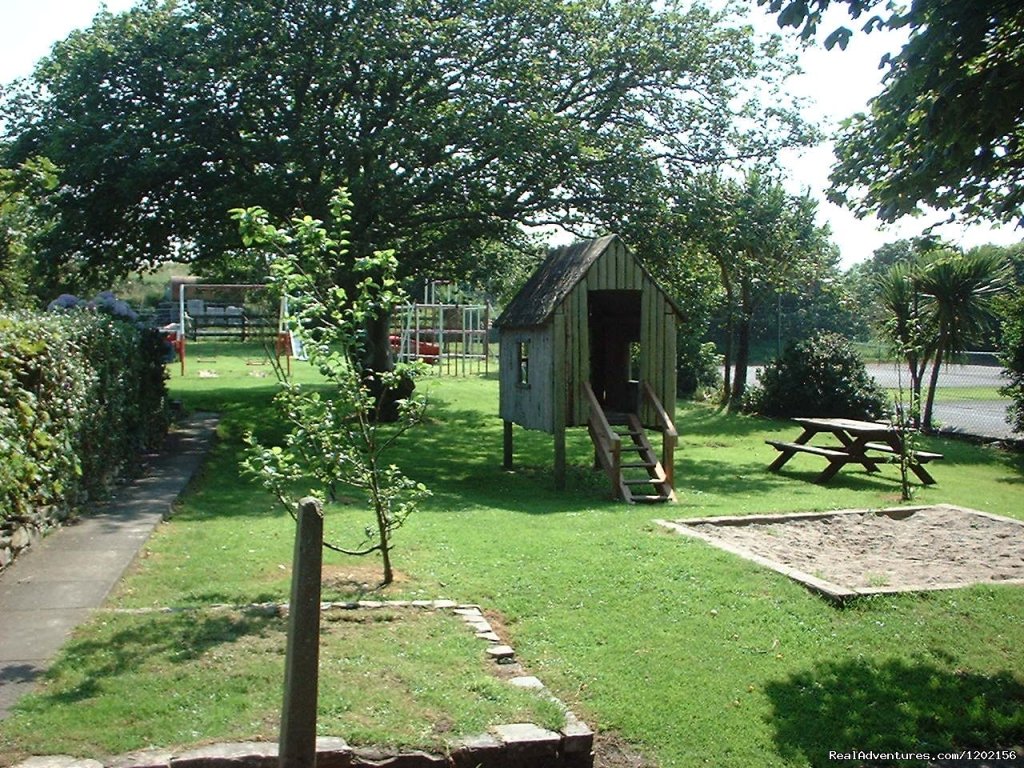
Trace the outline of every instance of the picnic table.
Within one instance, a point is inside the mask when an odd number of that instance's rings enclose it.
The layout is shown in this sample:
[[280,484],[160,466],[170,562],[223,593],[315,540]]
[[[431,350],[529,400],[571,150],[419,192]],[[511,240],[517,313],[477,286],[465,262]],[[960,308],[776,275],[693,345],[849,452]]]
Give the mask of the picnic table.
[[[878,472],[878,464],[898,462],[904,451],[904,430],[888,423],[863,421],[840,418],[793,418],[802,428],[802,433],[792,442],[773,440],[765,441],[779,451],[779,455],[769,467],[769,471],[776,472],[798,453],[807,453],[825,458],[829,463],[814,481],[818,483],[826,483],[846,464],[860,464],[869,472]],[[942,454],[915,450],[909,456],[908,468],[925,484],[932,484],[936,482],[924,466],[927,462],[943,458]],[[810,440],[820,434],[831,435],[839,442],[823,446],[810,444]]]

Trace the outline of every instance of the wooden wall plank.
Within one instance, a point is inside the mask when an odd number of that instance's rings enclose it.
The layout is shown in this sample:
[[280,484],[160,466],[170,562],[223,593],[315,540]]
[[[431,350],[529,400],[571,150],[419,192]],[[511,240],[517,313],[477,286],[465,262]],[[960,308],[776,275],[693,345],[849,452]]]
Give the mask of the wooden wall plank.
[[561,308],[556,309],[553,317],[552,328],[553,352],[552,357],[553,363],[550,373],[551,398],[549,398],[551,410],[550,415],[552,428],[556,437],[560,432],[563,436],[566,425],[566,412],[567,402],[566,398],[567,380],[566,371],[567,367],[566,358],[570,351],[566,346],[566,323],[565,308],[564,303]]
[[[652,374],[655,369],[657,357],[657,330],[653,321],[654,297],[653,292],[649,290],[643,290],[641,294],[641,378],[651,381]],[[650,408],[645,404],[640,413],[641,422],[646,424],[650,423]]]
[[668,379],[666,383],[665,398],[663,404],[674,424],[676,417],[677,381],[677,328],[675,311],[666,300],[663,318],[663,324],[665,328],[666,341],[665,345],[666,353],[666,360],[665,369]]
[[[500,338],[499,413],[502,419],[513,422],[527,428],[551,432],[553,428],[553,400],[552,377],[553,357],[551,325],[537,329],[511,329],[503,331]],[[520,341],[530,341],[530,360],[529,387],[518,384],[518,345]]]
[[577,348],[576,367],[576,377],[570,384],[575,388],[574,393],[576,407],[573,416],[573,425],[585,425],[588,417],[587,407],[582,394],[582,382],[590,380],[590,350],[589,307],[587,292],[581,287],[577,294],[577,308],[575,344]]

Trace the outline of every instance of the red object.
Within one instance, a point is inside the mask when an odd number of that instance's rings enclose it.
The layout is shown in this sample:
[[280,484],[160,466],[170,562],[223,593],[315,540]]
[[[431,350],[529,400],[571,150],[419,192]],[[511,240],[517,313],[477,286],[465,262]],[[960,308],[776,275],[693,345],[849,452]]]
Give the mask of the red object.
[[[439,344],[409,339],[408,344],[409,352],[417,357],[423,362],[430,364],[434,364],[438,363],[440,355],[440,346]],[[396,354],[401,351],[401,338],[397,335],[390,335],[389,339],[392,350]]]
[[275,347],[275,352],[277,357],[286,356],[290,357],[294,354],[291,341],[291,335],[286,332],[279,332],[276,338]]
[[179,361],[181,369],[181,375],[184,375],[185,369],[185,339],[182,335],[179,339],[177,330],[172,331],[165,331],[165,335],[166,341],[170,344]]

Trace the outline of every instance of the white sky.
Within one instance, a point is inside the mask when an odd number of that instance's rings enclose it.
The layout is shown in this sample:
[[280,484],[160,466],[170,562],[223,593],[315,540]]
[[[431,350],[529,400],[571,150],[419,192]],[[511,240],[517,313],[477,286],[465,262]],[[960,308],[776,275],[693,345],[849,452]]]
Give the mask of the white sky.
[[[842,119],[865,108],[866,101],[880,90],[880,72],[877,66],[882,54],[898,47],[898,38],[875,32],[870,35],[855,34],[847,50],[825,51],[821,46],[803,50],[800,54],[804,74],[791,84],[792,91],[814,100],[810,118],[821,121],[828,132]],[[35,63],[48,53],[53,43],[64,38],[74,29],[88,26],[103,3],[98,0],[0,0],[0,84],[30,74]],[[786,156],[786,165],[791,171],[793,192],[808,189],[821,200],[820,217],[831,225],[834,240],[841,249],[843,266],[848,266],[869,257],[876,248],[886,242],[919,234],[931,220],[904,220],[881,231],[872,220],[857,220],[849,212],[828,203],[823,194],[832,160],[831,144],[826,144],[799,155]],[[948,239],[965,247],[991,242],[1006,245],[1024,239],[1024,232],[1007,227],[946,227],[938,231]],[[760,30],[776,30],[774,23],[761,9],[752,7],[751,18]],[[107,0],[106,5],[113,13],[133,6],[133,0]],[[845,15],[837,14],[834,19],[855,28]]]

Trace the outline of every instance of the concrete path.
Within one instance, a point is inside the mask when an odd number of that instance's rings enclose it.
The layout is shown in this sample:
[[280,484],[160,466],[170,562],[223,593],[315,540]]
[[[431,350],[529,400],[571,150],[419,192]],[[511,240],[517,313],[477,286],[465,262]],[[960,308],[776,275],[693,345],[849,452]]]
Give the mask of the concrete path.
[[101,605],[157,525],[169,515],[172,505],[199,467],[211,443],[217,422],[216,415],[197,413],[173,429],[160,453],[152,456],[145,475],[120,489],[95,511],[37,541],[0,575],[0,719],[6,716],[17,700],[31,689],[75,627]]

